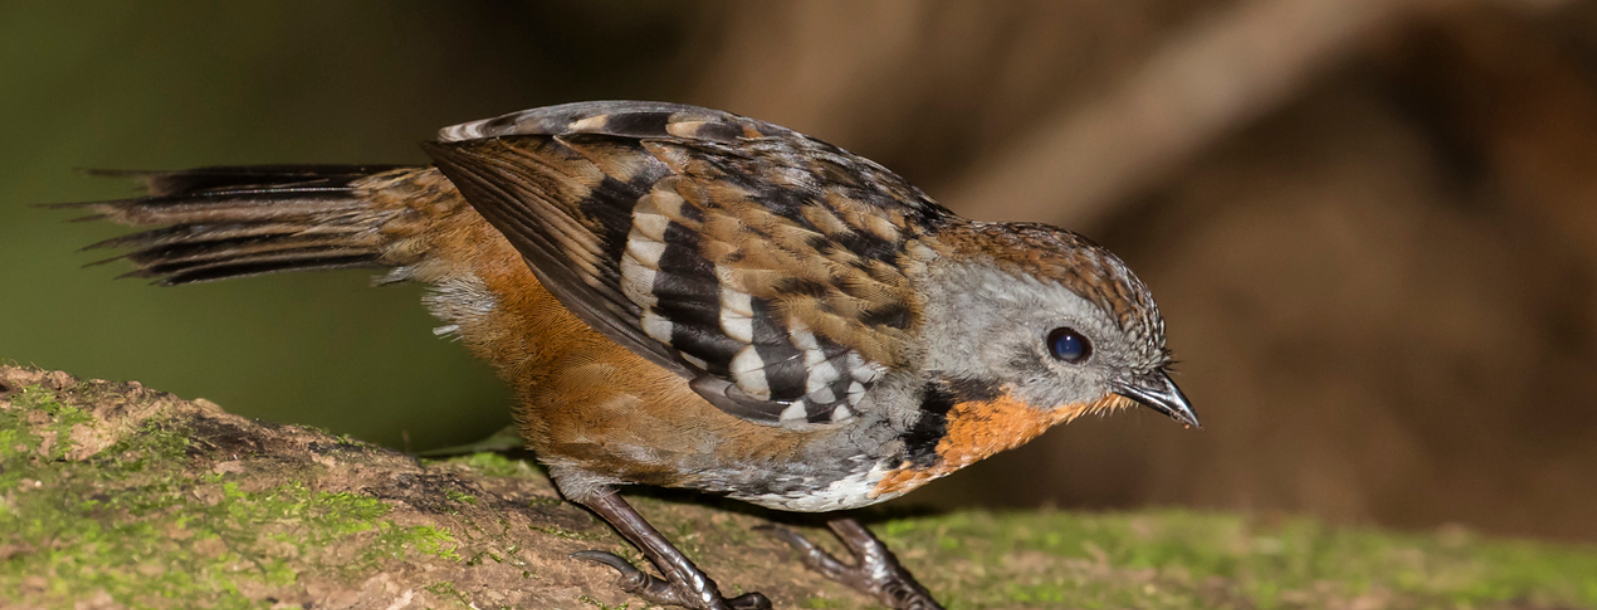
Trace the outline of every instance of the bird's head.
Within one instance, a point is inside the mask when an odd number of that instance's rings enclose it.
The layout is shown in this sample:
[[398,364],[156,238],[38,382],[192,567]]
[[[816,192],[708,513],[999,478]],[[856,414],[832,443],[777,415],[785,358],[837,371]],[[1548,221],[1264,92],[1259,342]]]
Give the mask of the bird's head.
[[1051,421],[1063,421],[1084,413],[1137,404],[1147,406],[1189,426],[1200,426],[1191,405],[1169,376],[1170,354],[1166,347],[1163,320],[1146,286],[1115,255],[1074,233],[1041,224],[968,222],[948,227],[923,254],[937,259],[923,270],[926,371],[956,385],[992,387],[1013,402],[1055,414]]

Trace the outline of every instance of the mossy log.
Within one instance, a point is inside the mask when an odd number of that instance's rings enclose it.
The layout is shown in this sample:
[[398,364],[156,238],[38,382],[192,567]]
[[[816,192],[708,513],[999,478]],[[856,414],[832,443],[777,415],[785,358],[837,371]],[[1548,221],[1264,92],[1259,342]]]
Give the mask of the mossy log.
[[[577,550],[603,549],[637,559],[637,554],[583,509],[562,501],[541,471],[525,462],[489,452],[432,462],[307,427],[275,424],[231,415],[205,400],[188,401],[129,382],[82,381],[62,372],[0,366],[0,608],[470,608],[563,609],[645,607],[616,588],[612,570],[566,557]],[[952,608],[1090,607],[1223,608],[1597,607],[1597,548],[1485,539],[1456,528],[1429,534],[1400,534],[1328,526],[1309,519],[1161,511],[1118,514],[1039,512],[878,513],[872,526]],[[815,523],[689,495],[633,495],[638,508],[733,594],[760,589],[782,608],[854,608],[870,601],[802,569],[785,546],[751,530],[773,518],[798,528]],[[821,529],[807,529],[812,538],[830,543]]]

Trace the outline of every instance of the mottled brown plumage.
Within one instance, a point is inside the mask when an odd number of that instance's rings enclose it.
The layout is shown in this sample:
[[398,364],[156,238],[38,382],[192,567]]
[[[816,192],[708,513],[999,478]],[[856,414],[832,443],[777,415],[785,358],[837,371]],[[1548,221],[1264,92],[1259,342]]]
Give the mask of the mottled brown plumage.
[[[647,576],[613,554],[581,554],[622,571],[624,587],[657,603],[716,609],[768,607],[757,593],[724,600],[714,584],[612,491],[618,485],[642,484],[699,489],[785,510],[833,511],[882,502],[1036,436],[1060,422],[1141,402],[1193,426],[1197,420],[1167,375],[1162,319],[1145,286],[1112,254],[1075,234],[1045,225],[981,223],[959,218],[889,171],[846,151],[780,127],[709,109],[647,102],[595,102],[536,109],[444,129],[426,148],[437,167],[287,166],[146,173],[148,198],[84,205],[119,223],[166,226],[98,244],[125,249],[137,275],[175,284],[298,269],[362,266],[389,268],[382,281],[419,281],[434,287],[425,303],[453,334],[513,387],[523,436],[568,498],[591,508],[642,550],[664,577]],[[833,525],[862,563],[844,565],[787,531],[776,532],[802,549],[806,563],[895,607],[936,608],[935,602],[861,526],[841,520]]]

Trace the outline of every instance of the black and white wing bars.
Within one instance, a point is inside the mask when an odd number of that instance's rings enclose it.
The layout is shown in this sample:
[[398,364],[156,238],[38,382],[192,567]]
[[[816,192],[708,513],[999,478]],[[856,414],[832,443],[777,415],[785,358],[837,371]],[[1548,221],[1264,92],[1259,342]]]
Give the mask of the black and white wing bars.
[[918,302],[898,262],[907,242],[953,216],[896,175],[870,161],[784,128],[718,111],[682,105],[639,102],[590,102],[536,109],[443,129],[427,151],[473,206],[522,253],[541,282],[573,313],[620,344],[693,380],[693,388],[723,410],[754,421],[789,424],[837,422],[855,415],[869,387],[907,358],[908,331],[918,323]]

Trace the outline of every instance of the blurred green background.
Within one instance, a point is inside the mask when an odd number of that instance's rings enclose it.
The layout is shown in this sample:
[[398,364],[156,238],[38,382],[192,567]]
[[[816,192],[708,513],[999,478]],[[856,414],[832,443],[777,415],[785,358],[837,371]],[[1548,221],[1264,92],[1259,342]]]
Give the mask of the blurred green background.
[[30,204],[130,197],[131,184],[83,175],[76,168],[155,169],[254,163],[424,163],[417,145],[441,126],[547,104],[590,99],[662,99],[727,109],[798,129],[883,162],[956,210],[978,219],[1046,221],[1083,232],[1118,252],[1151,286],[1166,317],[1183,384],[1207,426],[1194,433],[1144,411],[1078,422],[907,497],[908,503],[1118,507],[1157,504],[1315,514],[1329,519],[1422,528],[1451,523],[1502,533],[1596,541],[1597,371],[1597,3],[1586,0],[1041,0],[1000,2],[784,1],[562,2],[0,3],[0,315],[0,357],[97,378],[131,379],[258,418],[315,425],[394,447],[421,450],[472,441],[508,424],[505,391],[460,346],[434,338],[416,286],[369,287],[371,272],[294,274],[170,289],[114,278],[126,265],[81,266],[112,254],[76,250],[122,230]]
[[[590,98],[670,98],[661,70],[683,40],[669,24],[667,4],[587,11],[577,3],[533,5],[344,3],[136,4],[10,2],[0,7],[0,114],[13,144],[0,153],[6,178],[0,185],[0,277],[7,293],[0,311],[0,357],[95,377],[135,380],[185,396],[210,398],[243,415],[316,425],[388,445],[422,449],[473,440],[509,423],[505,393],[490,373],[459,348],[426,332],[437,324],[419,307],[420,286],[369,287],[372,271],[287,275],[174,289],[154,289],[137,279],[111,281],[125,266],[78,267],[113,253],[75,251],[121,230],[101,223],[66,224],[75,212],[37,209],[26,204],[126,197],[136,192],[127,181],[86,176],[76,168],[155,169],[208,165],[310,162],[425,163],[415,143],[431,138],[436,127],[531,106]],[[663,50],[641,56],[617,40]]]

